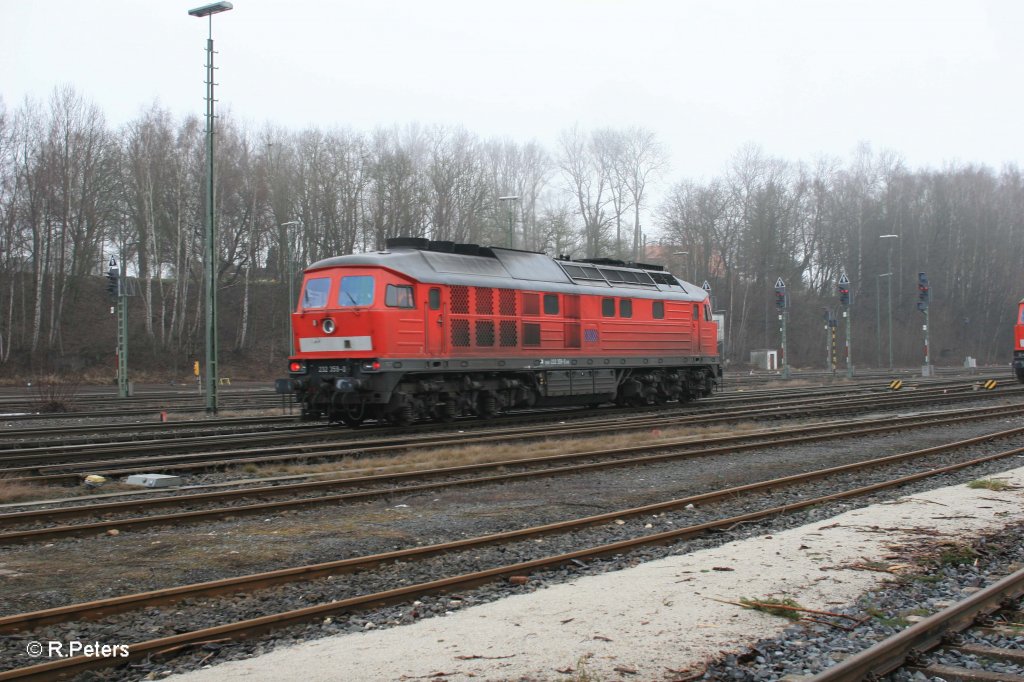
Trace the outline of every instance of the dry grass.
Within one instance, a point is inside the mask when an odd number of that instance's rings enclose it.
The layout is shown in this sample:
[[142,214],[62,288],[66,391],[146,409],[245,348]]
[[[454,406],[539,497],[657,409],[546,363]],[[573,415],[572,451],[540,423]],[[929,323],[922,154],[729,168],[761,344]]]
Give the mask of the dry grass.
[[1004,491],[1013,487],[1007,481],[1000,479],[978,479],[969,482],[966,487],[973,489],[985,489],[993,491]]
[[758,430],[752,423],[726,427],[680,427],[575,439],[552,439],[522,443],[493,443],[408,452],[386,457],[374,457],[372,461],[352,458],[346,458],[335,462],[312,464],[280,464],[258,465],[250,463],[234,469],[236,474],[263,477],[298,475],[320,475],[334,479],[343,479],[376,474],[404,473],[436,468],[521,460],[539,457],[611,450],[638,445],[646,446],[677,441],[692,443],[719,436],[753,432]]
[[[804,379],[790,379],[782,381],[781,385],[787,388],[818,387],[821,387],[821,382]],[[778,384],[781,382],[773,382]]]
[[[789,598],[783,599],[773,598],[771,597],[752,600],[745,597],[740,599],[740,603],[746,608],[761,611],[769,614],[796,621],[802,618],[800,611],[794,609],[802,609],[803,607],[797,602]],[[776,607],[793,607],[793,609],[782,608]]]
[[0,479],[0,503],[12,503],[64,497],[68,496],[68,491],[72,489],[33,485],[24,483],[7,481]]
[[83,485],[74,487],[54,486],[43,486],[0,478],[0,504],[45,500],[53,500],[97,494],[116,492],[145,492],[145,488],[113,481],[109,481],[95,488],[88,488]]

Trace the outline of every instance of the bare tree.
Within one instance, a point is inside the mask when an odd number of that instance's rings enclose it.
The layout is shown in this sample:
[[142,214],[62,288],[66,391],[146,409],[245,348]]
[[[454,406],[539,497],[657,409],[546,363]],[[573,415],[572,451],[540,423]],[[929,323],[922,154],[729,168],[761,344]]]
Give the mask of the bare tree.
[[577,125],[561,134],[559,141],[559,155],[557,163],[574,201],[577,214],[582,221],[585,254],[590,257],[598,257],[601,253],[610,221],[606,210],[611,199],[610,183],[611,171],[610,160],[595,143],[592,137],[582,132]]
[[633,239],[633,260],[641,261],[643,236],[640,217],[644,207],[648,182],[666,170],[668,166],[668,154],[664,147],[658,140],[654,132],[640,127],[632,127],[620,132],[615,165],[617,175],[628,192],[634,212]]

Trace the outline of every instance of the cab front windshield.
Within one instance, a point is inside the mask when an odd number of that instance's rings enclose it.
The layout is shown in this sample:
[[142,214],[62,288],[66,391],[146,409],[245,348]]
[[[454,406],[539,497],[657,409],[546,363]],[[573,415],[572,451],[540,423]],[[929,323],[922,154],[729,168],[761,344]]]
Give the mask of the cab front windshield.
[[1021,305],[1020,307],[1018,319],[1018,323],[1020,324],[1024,324],[1024,305]]
[[370,306],[373,302],[374,292],[374,280],[372,276],[348,276],[342,277],[339,290],[338,305],[342,307]]
[[329,292],[331,281],[329,277],[307,279],[302,300],[302,305],[303,309],[323,308],[327,305]]

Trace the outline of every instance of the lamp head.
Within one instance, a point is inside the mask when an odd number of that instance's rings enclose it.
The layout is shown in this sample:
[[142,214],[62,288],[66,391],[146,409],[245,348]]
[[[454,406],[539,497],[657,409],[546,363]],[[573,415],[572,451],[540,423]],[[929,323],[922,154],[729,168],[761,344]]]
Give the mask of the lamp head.
[[233,6],[231,2],[221,1],[193,9],[188,10],[188,15],[203,18],[218,13],[233,9]]

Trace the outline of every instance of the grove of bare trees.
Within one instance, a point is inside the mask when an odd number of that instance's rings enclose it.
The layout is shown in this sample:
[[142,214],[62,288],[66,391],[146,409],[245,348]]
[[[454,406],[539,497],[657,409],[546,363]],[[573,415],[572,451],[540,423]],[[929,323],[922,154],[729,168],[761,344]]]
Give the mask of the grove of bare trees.
[[[778,347],[778,322],[771,297],[775,279],[784,278],[792,300],[790,359],[795,366],[825,366],[825,308],[837,309],[836,280],[845,272],[853,283],[854,360],[858,366],[887,364],[887,286],[892,283],[894,352],[900,366],[923,361],[921,315],[915,308],[917,272],[927,272],[933,286],[931,317],[934,362],[958,365],[967,354],[986,362],[1009,362],[1015,305],[1022,292],[1024,179],[1018,170],[959,165],[936,170],[908,170],[896,155],[860,148],[850,160],[821,159],[806,163],[768,157],[755,146],[741,147],[719,178],[671,182],[667,151],[652,131],[638,127],[591,130],[567,127],[551,150],[537,143],[483,138],[459,127],[380,127],[374,130],[247,128],[230,116],[220,117],[217,134],[218,288],[227,304],[221,311],[220,345],[237,372],[272,377],[283,366],[289,278],[323,257],[380,248],[389,237],[408,236],[506,246],[574,257],[603,257],[663,264],[686,280],[710,282],[716,308],[726,315],[724,354],[734,363],[747,361],[751,349]],[[0,101],[0,364],[10,376],[57,365],[77,369],[112,368],[113,324],[102,282],[111,255],[123,261],[133,279],[130,313],[132,360],[155,371],[179,371],[202,353],[202,256],[205,161],[203,124],[196,116],[179,120],[155,104],[124,126],[112,127],[93,103],[71,87],[62,87],[43,101],[28,100],[14,108]]]

